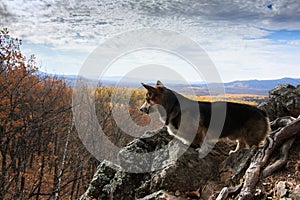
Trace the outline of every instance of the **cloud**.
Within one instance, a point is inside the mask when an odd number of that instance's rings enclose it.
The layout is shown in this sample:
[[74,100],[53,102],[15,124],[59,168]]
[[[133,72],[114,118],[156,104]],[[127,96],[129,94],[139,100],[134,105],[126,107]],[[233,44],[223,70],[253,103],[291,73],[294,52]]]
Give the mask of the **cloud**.
[[[253,68],[253,77],[259,67],[263,71],[256,76],[272,76],[266,73],[274,68],[287,74],[287,70],[279,70],[286,66],[290,69],[299,65],[296,54],[290,51],[299,52],[299,38],[294,38],[284,41],[275,39],[274,34],[278,33],[282,36],[279,30],[294,31],[300,30],[300,2],[296,0],[257,0],[253,1],[247,0],[225,1],[211,0],[159,0],[155,1],[151,0],[138,1],[132,0],[122,1],[117,0],[87,1],[71,0],[67,1],[55,0],[11,0],[0,3],[0,12],[1,24],[8,27],[12,34],[26,41],[29,48],[34,47],[48,66],[51,64],[51,56],[56,56],[55,52],[59,52],[59,58],[52,64],[64,66],[66,72],[71,72],[75,62],[79,64],[79,60],[70,62],[70,67],[65,67],[64,60],[73,60],[71,53],[75,55],[87,55],[106,39],[125,31],[148,27],[173,30],[191,38],[200,44],[208,53],[224,75],[224,79],[235,79],[234,74],[228,71],[238,71],[240,76],[249,74],[249,70]],[[37,47],[49,49],[40,53]]]

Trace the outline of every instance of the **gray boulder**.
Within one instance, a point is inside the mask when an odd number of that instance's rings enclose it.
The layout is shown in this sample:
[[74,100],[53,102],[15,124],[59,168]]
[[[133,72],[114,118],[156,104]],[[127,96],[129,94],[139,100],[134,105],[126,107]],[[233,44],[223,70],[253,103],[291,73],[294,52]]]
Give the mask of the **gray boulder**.
[[273,89],[269,92],[269,100],[259,105],[258,107],[263,110],[267,113],[271,121],[272,121],[279,117],[290,116],[297,118],[300,114],[300,86],[299,84],[297,87],[287,84],[283,85],[279,85]]
[[[210,153],[204,158],[200,159],[197,150],[189,146],[181,156],[177,157],[181,152],[183,144],[169,135],[165,129],[163,129],[153,134],[152,132],[153,137],[142,138],[136,139],[130,143],[119,153],[120,161],[122,168],[114,165],[107,161],[103,161],[98,168],[86,192],[82,195],[81,200],[100,199],[135,199],[140,198],[151,199],[151,194],[158,192],[157,195],[168,196],[157,191],[163,191],[170,192],[174,194],[189,191],[197,191],[201,186],[206,185],[208,181],[218,181],[219,177],[219,165],[227,158],[230,146],[223,142],[218,143]],[[135,153],[153,152],[158,151],[152,155],[152,159],[140,157],[135,157]],[[164,151],[160,152],[159,149],[162,149],[167,146],[168,151]],[[134,169],[139,172],[146,170],[144,173],[133,173]]]

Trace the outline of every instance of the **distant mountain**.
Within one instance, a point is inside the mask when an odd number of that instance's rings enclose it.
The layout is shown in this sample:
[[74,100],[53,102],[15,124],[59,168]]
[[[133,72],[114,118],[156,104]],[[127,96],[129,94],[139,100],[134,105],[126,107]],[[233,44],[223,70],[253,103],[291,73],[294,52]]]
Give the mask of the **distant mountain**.
[[[300,85],[300,78],[281,78],[283,79],[265,80],[240,80],[224,83],[225,92],[233,94],[249,94],[268,95],[268,92],[275,87],[280,84],[290,84],[295,86]],[[193,83],[190,85],[188,85],[174,81],[167,81],[167,80],[163,82],[170,88],[182,93],[189,94],[206,95],[210,95],[206,84],[202,83]],[[122,80],[122,87],[131,87],[133,88],[140,87],[140,83],[143,82],[151,84],[155,84],[154,80],[146,80],[139,78],[128,78],[122,79],[122,77],[116,76],[114,77],[105,77],[101,79],[101,85],[106,86],[113,86],[117,85],[120,80]],[[76,82],[80,77],[75,75],[63,75],[58,77],[66,81],[69,86],[73,87]],[[96,78],[88,81],[96,85],[100,82]]]
[[295,86],[300,85],[300,78],[281,78],[283,79],[269,80],[247,80],[235,81],[227,83],[224,84],[226,92],[229,93],[240,93],[259,94],[264,94],[264,95],[268,94],[268,92],[276,86],[280,84],[290,84]]

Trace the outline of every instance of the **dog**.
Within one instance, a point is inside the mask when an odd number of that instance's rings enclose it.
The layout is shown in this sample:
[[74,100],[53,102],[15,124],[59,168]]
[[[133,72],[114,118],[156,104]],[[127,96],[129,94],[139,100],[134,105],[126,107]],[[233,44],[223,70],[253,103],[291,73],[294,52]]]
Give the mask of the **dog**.
[[[209,102],[195,101],[185,97],[182,95],[165,87],[161,81],[157,81],[156,85],[152,86],[142,83],[142,84],[147,90],[145,99],[145,103],[141,106],[140,111],[148,114],[154,111],[158,111],[161,119],[167,128],[169,134],[174,136],[185,144],[190,145],[201,145],[206,137],[210,140],[225,138],[238,141],[235,150],[229,152],[229,154],[234,153],[243,148],[248,148],[254,145],[259,146],[265,138],[270,130],[269,120],[265,112],[253,106],[237,103],[223,101]],[[218,126],[214,126],[214,124],[218,124],[220,121],[211,121],[213,112],[225,112],[222,125]],[[220,134],[215,134],[218,130]]]

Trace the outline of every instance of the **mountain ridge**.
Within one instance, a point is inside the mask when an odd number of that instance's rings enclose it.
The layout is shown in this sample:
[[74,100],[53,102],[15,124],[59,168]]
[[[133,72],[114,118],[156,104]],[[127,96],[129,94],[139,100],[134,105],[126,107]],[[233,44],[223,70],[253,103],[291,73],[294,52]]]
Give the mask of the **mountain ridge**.
[[265,94],[267,95],[269,91],[278,85],[287,84],[293,85],[295,86],[300,85],[300,78],[294,78],[284,77],[286,78],[267,80],[242,80],[229,82],[224,84],[226,92],[231,93],[246,93],[255,94]]
[[[300,78],[285,77],[280,79],[260,80],[256,79],[248,80],[239,80],[228,82],[222,83],[224,87],[226,93],[237,94],[248,94],[267,95],[270,90],[278,85],[287,84],[293,85],[295,86],[300,85]],[[90,79],[89,82],[93,82],[96,86],[99,82],[104,86],[114,86],[118,85],[118,84],[121,79],[123,83],[118,86],[124,87],[135,88],[140,87],[140,83],[143,82],[150,84],[155,84],[156,80],[149,81],[146,77],[144,81],[142,78],[128,78],[122,79],[122,77],[115,76],[113,77],[104,77],[99,81],[96,79]],[[195,82],[188,85],[182,82],[177,82],[173,80],[162,80],[167,86],[179,92],[183,92],[188,94],[192,94],[196,93],[198,95],[209,95],[209,92],[207,84],[202,82]],[[80,76],[72,75],[55,75],[61,79],[65,80],[68,85],[72,87],[75,85],[76,81],[80,79]],[[215,84],[221,84],[219,83],[212,83]]]

